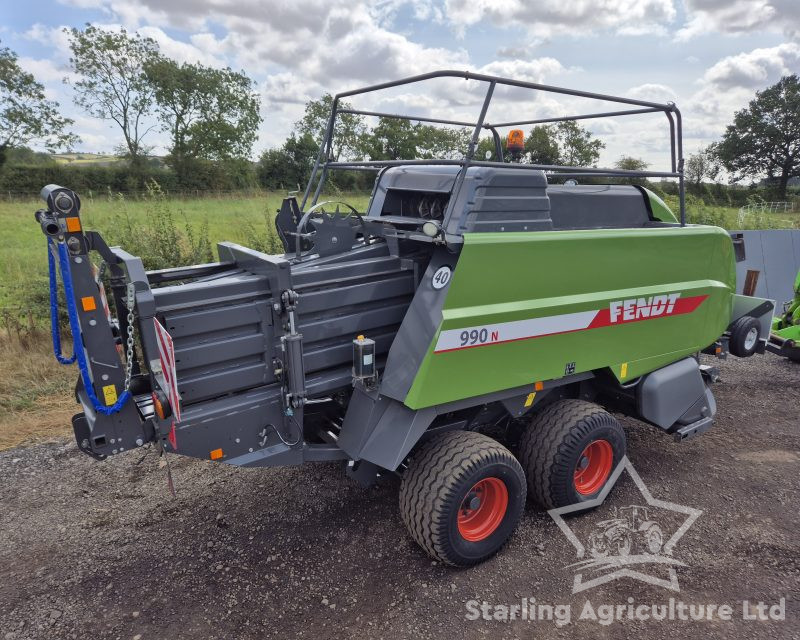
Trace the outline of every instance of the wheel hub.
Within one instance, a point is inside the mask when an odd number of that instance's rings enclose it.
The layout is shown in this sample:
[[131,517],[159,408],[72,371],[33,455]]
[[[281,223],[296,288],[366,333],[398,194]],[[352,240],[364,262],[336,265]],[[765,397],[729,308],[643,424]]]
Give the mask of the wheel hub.
[[466,505],[466,510],[471,511],[477,510],[480,507],[481,501],[480,497],[474,493],[470,493],[465,500],[464,503]]
[[613,464],[613,448],[607,440],[599,439],[588,444],[579,457],[576,466],[573,479],[575,490],[582,495],[591,495],[600,490],[607,480],[611,473]]
[[459,533],[466,540],[472,542],[478,542],[487,538],[492,535],[504,519],[508,507],[509,497],[508,490],[504,482],[498,477],[489,477],[479,481],[468,491],[461,503],[457,519]]

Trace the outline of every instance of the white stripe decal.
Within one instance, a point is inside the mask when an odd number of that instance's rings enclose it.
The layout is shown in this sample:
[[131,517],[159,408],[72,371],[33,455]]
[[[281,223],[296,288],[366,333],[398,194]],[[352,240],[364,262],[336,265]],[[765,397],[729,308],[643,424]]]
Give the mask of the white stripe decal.
[[439,353],[570,332],[627,324],[631,322],[650,321],[663,317],[692,313],[708,298],[708,294],[682,297],[680,293],[668,293],[610,302],[608,308],[499,323],[441,331],[433,353]]
[[586,311],[529,319],[441,331],[434,352],[439,352],[511,341],[573,331],[587,329],[599,312],[598,310]]

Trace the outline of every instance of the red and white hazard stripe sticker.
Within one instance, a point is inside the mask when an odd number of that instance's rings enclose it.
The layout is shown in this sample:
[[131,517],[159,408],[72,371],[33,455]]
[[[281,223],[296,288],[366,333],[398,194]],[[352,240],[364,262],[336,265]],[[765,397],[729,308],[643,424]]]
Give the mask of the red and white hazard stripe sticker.
[[579,331],[691,313],[697,309],[708,296],[704,295],[682,297],[679,292],[610,302],[607,308],[492,324],[441,331],[433,353],[441,353]]
[[176,422],[181,422],[180,397],[178,393],[177,382],[177,375],[175,363],[174,345],[171,337],[164,327],[154,317],[154,323],[161,366],[166,388],[164,390],[167,394],[169,403],[173,413]]

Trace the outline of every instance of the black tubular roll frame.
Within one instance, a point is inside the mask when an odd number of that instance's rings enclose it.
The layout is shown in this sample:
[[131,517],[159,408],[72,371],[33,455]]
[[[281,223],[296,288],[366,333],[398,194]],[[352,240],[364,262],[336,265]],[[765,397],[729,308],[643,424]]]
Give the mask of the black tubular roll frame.
[[[386,167],[418,164],[461,166],[452,193],[458,194],[469,166],[486,167],[508,166],[503,160],[501,139],[497,129],[522,126],[611,117],[620,117],[662,112],[667,118],[669,126],[671,171],[628,170],[556,165],[514,164],[515,168],[542,170],[561,177],[578,176],[596,176],[640,178],[677,178],[679,190],[680,224],[686,225],[684,170],[681,113],[673,102],[665,104],[541,84],[466,71],[441,70],[343,92],[334,96],[324,136],[299,208],[303,211],[311,195],[311,206],[317,202],[328,173],[331,169],[379,171]],[[376,161],[337,161],[330,157],[336,121],[339,114],[350,114],[474,128],[465,156],[460,160],[443,159]],[[340,101],[345,98],[427,81],[438,78],[458,78],[486,83],[487,88],[479,115],[475,122],[454,120],[424,116],[395,114],[339,107]],[[633,108],[614,111],[494,123],[486,122],[486,115],[495,89],[498,85],[514,87],[628,105]],[[482,129],[491,131],[495,146],[495,154],[501,161],[478,161],[474,157]],[[453,204],[457,198],[451,198]]]

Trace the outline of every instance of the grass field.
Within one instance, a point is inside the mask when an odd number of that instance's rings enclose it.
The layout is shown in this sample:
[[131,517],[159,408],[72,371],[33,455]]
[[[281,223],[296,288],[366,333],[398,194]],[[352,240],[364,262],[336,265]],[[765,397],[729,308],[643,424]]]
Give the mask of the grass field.
[[61,153],[50,155],[58,164],[81,165],[85,166],[90,165],[107,165],[114,164],[123,160],[120,156],[111,154],[87,153]]

